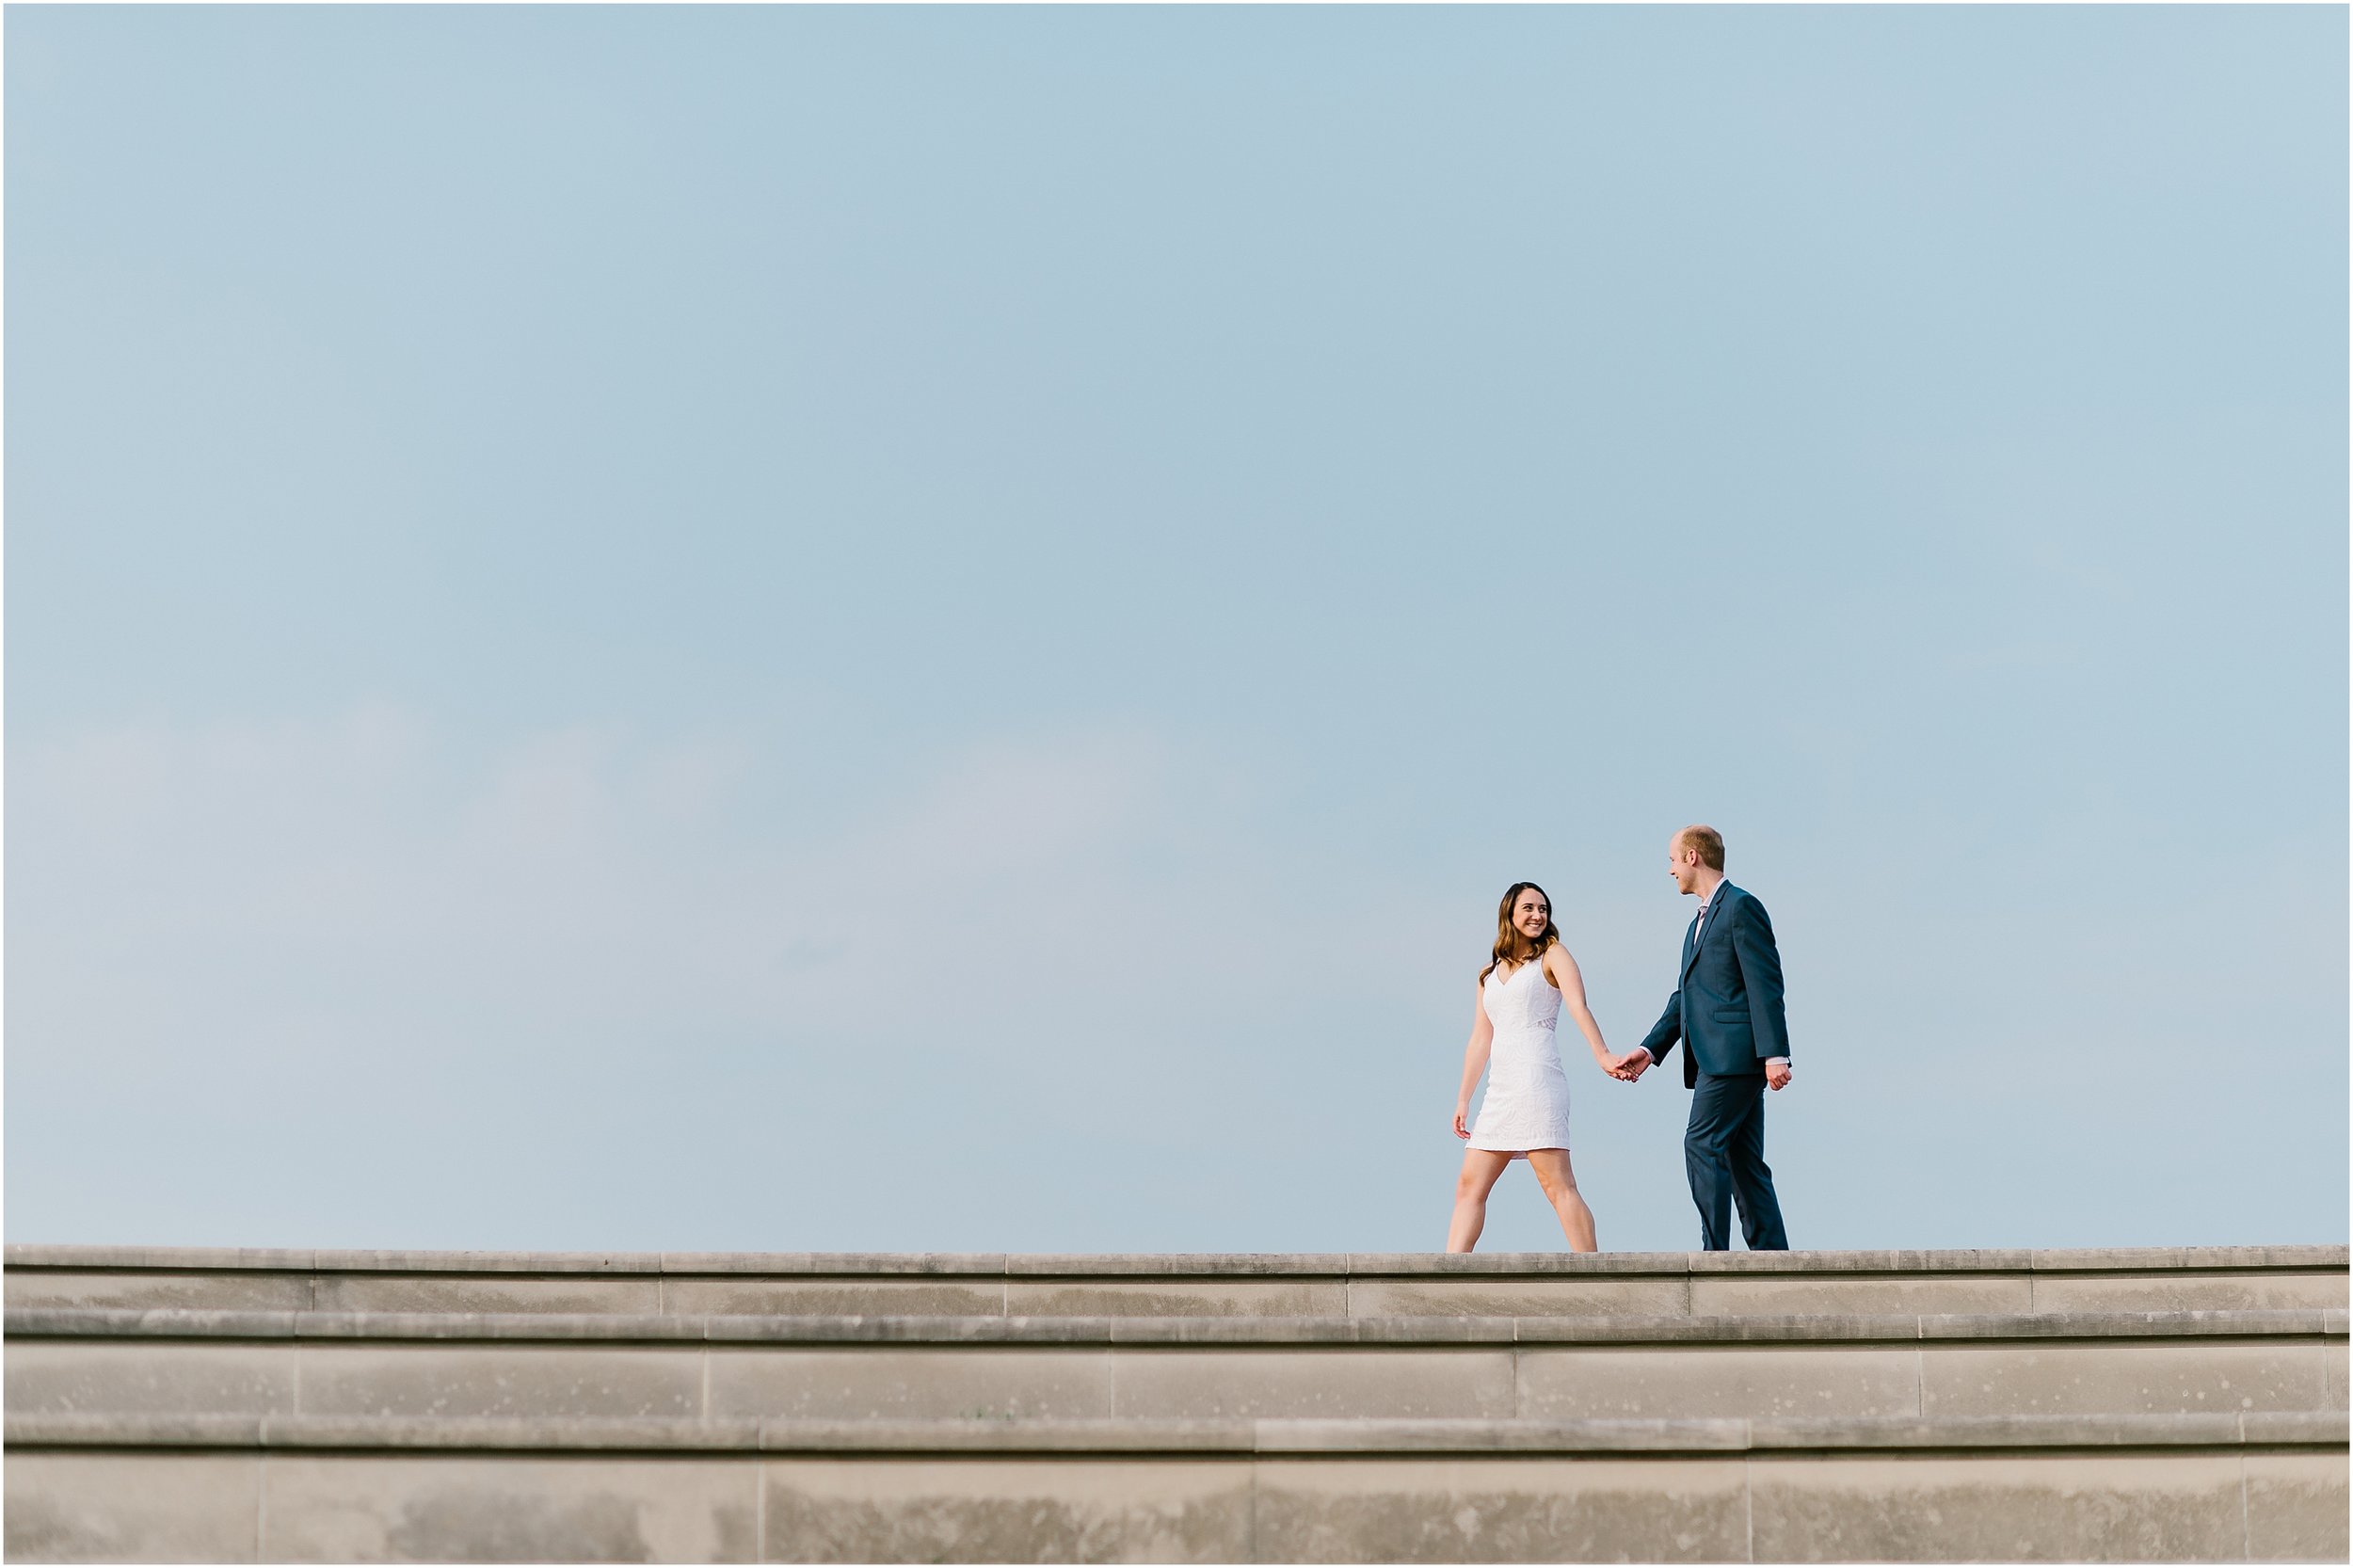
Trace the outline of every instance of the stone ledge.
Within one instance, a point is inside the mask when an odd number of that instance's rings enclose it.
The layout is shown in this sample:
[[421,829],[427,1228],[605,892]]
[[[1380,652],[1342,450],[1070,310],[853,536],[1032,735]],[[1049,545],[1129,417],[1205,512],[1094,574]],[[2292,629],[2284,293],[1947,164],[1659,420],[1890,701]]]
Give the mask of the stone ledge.
[[2344,1412],[1915,1419],[1911,1417],[1545,1421],[1513,1420],[1160,1419],[828,1421],[248,1416],[59,1415],[8,1416],[4,1436],[10,1450],[72,1448],[268,1449],[576,1452],[1122,1454],[1480,1454],[1843,1452],[2120,1448],[2346,1448],[2348,1418]]
[[2051,1249],[1849,1250],[1774,1253],[1209,1254],[800,1253],[590,1253],[200,1248],[18,1243],[0,1250],[9,1269],[398,1273],[497,1273],[669,1276],[951,1276],[1000,1278],[1208,1277],[1416,1277],[1737,1273],[2091,1272],[2345,1270],[2349,1251],[2345,1244]]
[[2336,1308],[1945,1315],[1467,1317],[1047,1317],[618,1315],[574,1313],[410,1313],[29,1307],[6,1310],[5,1332],[11,1338],[134,1339],[539,1341],[545,1342],[764,1344],[799,1343],[1191,1345],[1693,1343],[1872,1342],[2346,1337],[2348,1312]]

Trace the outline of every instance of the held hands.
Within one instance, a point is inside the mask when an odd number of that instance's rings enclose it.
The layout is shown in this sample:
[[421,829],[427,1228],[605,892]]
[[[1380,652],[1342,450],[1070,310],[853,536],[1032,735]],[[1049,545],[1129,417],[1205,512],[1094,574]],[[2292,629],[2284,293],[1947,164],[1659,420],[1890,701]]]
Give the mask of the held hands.
[[1605,1059],[1604,1067],[1610,1077],[1631,1083],[1636,1081],[1652,1064],[1648,1051],[1638,1049],[1624,1056]]

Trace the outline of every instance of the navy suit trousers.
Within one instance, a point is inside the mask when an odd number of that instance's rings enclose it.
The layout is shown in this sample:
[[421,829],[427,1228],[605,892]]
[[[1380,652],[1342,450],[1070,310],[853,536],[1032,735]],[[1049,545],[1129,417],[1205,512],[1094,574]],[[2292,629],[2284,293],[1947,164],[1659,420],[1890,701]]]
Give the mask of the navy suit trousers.
[[1703,1071],[1698,1076],[1684,1144],[1689,1186],[1700,1213],[1704,1251],[1729,1250],[1731,1208],[1737,1203],[1750,1250],[1787,1250],[1788,1245],[1769,1171],[1763,1159],[1765,1073],[1717,1076]]

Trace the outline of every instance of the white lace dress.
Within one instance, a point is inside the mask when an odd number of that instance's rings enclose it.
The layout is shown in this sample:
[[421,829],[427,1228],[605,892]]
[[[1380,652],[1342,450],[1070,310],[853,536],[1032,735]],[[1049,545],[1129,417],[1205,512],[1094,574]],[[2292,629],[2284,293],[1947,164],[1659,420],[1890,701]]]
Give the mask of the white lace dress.
[[1543,974],[1541,963],[1523,964],[1499,982],[1492,971],[1482,985],[1481,1001],[1494,1031],[1485,1095],[1468,1142],[1472,1148],[1520,1153],[1532,1149],[1569,1148],[1569,1089],[1555,1036],[1562,996]]

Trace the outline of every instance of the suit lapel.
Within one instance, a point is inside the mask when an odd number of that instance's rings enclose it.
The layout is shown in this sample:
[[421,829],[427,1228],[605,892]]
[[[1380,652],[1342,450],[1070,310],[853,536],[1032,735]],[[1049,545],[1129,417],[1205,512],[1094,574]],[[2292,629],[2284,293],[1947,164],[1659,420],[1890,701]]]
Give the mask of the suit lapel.
[[1693,929],[1699,939],[1691,941],[1691,934],[1687,932],[1687,952],[1683,968],[1683,979],[1687,980],[1705,941],[1712,937],[1728,907],[1725,899],[1736,890],[1728,881],[1719,885],[1709,904],[1705,929],[1701,929],[1699,917],[1695,916]]

